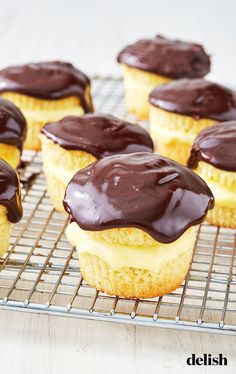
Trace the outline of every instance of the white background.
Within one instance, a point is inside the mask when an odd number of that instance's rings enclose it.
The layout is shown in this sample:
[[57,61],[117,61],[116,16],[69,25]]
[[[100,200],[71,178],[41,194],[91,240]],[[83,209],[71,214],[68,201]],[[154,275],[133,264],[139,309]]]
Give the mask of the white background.
[[[108,75],[121,73],[114,59],[118,51],[129,42],[144,36],[150,36],[161,33],[167,36],[202,42],[212,56],[213,64],[211,78],[232,86],[236,86],[236,0],[102,0],[98,1],[86,0],[0,0],[0,66],[47,59],[63,59],[71,61],[90,75],[97,73]],[[109,372],[113,374],[202,373],[222,372],[222,368],[187,368],[185,359],[192,353],[211,353],[216,356],[220,352],[228,357],[229,367],[223,369],[225,373],[233,373],[236,369],[236,338],[232,336],[223,336],[129,326],[45,316],[41,316],[5,311],[0,311],[0,373],[9,374],[104,374]]]
[[73,62],[90,75],[95,73],[120,75],[120,70],[115,60],[118,51],[128,43],[144,36],[152,36],[159,33],[169,36],[203,43],[207,50],[212,56],[213,64],[211,78],[232,86],[236,86],[236,0],[230,0],[99,0],[0,0],[0,66],[30,61],[59,58],[69,60]]

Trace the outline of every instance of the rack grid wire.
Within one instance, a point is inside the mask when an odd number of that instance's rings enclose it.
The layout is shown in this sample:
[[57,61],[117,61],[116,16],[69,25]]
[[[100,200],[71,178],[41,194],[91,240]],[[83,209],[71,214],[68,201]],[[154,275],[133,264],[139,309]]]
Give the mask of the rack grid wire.
[[[65,236],[65,230],[67,223],[67,216],[57,212],[53,209],[46,191],[45,180],[42,170],[41,153],[25,151],[23,155],[24,166],[20,171],[24,212],[23,219],[13,228],[9,250],[0,261],[0,308],[10,310],[16,310],[81,318],[136,324],[159,327],[231,334],[236,334],[236,270],[235,265],[236,231],[203,224],[200,226],[190,269],[185,282],[175,291],[160,298],[131,300],[107,295],[92,288],[81,277],[77,253],[68,243]],[[128,119],[123,100],[123,87],[121,79],[95,77],[92,83],[95,106],[99,111],[110,113]]]

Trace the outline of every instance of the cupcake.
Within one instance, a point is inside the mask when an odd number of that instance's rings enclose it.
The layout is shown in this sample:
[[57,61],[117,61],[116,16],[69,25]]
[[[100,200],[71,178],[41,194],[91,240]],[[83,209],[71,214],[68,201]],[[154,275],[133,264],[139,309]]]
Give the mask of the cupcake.
[[11,229],[13,224],[19,221],[22,217],[22,209],[21,200],[20,185],[18,177],[16,171],[5,161],[0,159],[0,255],[1,257],[8,248],[9,244],[9,240]]
[[188,270],[192,255],[196,236],[196,226],[204,220],[208,210],[212,208],[214,201],[211,191],[203,180],[189,169],[173,161],[158,154],[140,152],[127,155],[115,155],[97,161],[75,174],[67,186],[64,202],[64,206],[71,220],[66,232],[68,241],[77,248],[82,275],[87,282],[98,290],[114,295],[130,298],[145,298],[159,296],[172,291],[179,287],[185,277]]
[[205,129],[198,135],[193,144],[190,156],[187,165],[191,168],[203,178],[211,189],[215,198],[215,206],[213,210],[208,213],[207,220],[214,225],[236,228],[236,121],[232,121],[228,122],[225,122],[218,125],[217,124]]
[[137,115],[141,118],[146,119],[149,111],[148,96],[151,91],[154,87],[168,83],[173,80],[184,78],[196,78],[205,76],[210,71],[210,60],[208,56],[201,45],[175,40],[171,40],[158,35],[152,39],[146,39],[140,40],[133,44],[129,45],[120,52],[117,58],[118,62],[122,64],[124,75],[124,79],[126,95],[126,102],[128,111]]
[[73,116],[67,116],[58,122],[50,123],[44,126],[42,130],[42,149],[44,169],[47,182],[47,189],[55,209],[64,212],[62,202],[68,182],[77,171],[85,167],[94,161],[101,158],[120,153],[145,152],[153,152],[153,143],[151,138],[147,131],[138,125],[134,125],[110,115],[97,113],[95,114],[88,114],[79,117]]
[[183,79],[154,89],[149,96],[149,100],[151,104],[150,115],[150,132],[155,144],[155,148],[164,155],[184,164],[186,164],[192,144],[195,138],[201,130],[217,122],[227,121],[236,119],[236,99],[235,92],[221,85],[202,79]]
[[10,67],[0,70],[0,95],[16,104],[20,109],[24,115],[27,121],[28,129],[26,141],[24,145],[25,149],[39,150],[41,146],[39,136],[40,131],[44,124],[50,121],[56,121],[69,114],[80,115],[84,113],[93,111],[93,107],[90,92],[90,81],[84,74],[69,63],[57,61],[51,62],[33,63],[20,66],[16,66]]
[[24,117],[18,108],[14,104],[7,100],[0,98],[0,159],[4,159],[6,161],[14,168],[18,166],[20,162],[23,145],[26,135],[26,122]]

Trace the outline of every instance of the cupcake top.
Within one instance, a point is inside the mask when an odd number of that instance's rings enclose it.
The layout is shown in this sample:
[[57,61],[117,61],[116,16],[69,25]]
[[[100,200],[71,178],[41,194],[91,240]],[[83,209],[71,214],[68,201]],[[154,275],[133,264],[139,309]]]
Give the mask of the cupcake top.
[[97,161],[76,173],[68,184],[63,203],[65,209],[70,216],[71,220],[76,222],[82,229],[94,231],[116,228],[133,227],[141,229],[149,234],[158,242],[167,243],[175,241],[191,226],[203,221],[209,209],[213,208],[214,202],[213,195],[204,181],[189,169],[172,160],[157,154],[139,152],[134,154],[111,156]]
[[196,138],[192,147],[190,156],[187,163],[188,167],[192,168],[196,168],[199,162],[202,161],[212,165],[217,168],[223,170],[227,171],[236,172],[236,121],[232,121],[211,126],[203,130]]
[[118,62],[132,67],[153,73],[158,74],[175,79],[186,77],[186,78],[201,77],[205,76],[210,71],[210,59],[201,45],[177,40],[173,40],[165,38],[159,35],[152,39],[142,39],[124,48],[119,54],[117,58]]
[[87,98],[85,93],[86,87],[90,85],[89,78],[79,70],[69,63],[60,61],[48,61],[50,62],[31,63],[23,65],[10,67],[0,70],[0,93],[5,92],[15,92],[37,98],[41,99],[54,100],[72,96],[78,96],[85,111],[86,112],[94,111],[91,103],[91,97]]
[[155,106],[168,111],[190,116],[196,119],[207,118],[219,121],[227,121],[236,119],[236,93],[233,91],[219,84],[199,78],[200,79],[184,79],[169,83],[165,85],[157,87],[150,93],[149,98],[150,103]]
[[62,147],[67,150],[82,150],[88,152],[98,159],[120,153],[129,153],[141,151],[146,152],[153,152],[153,142],[148,132],[139,125],[134,125],[111,115],[95,113],[96,114],[87,114],[83,116],[68,116],[57,122],[46,124],[41,131],[45,136]]
[[22,153],[23,144],[26,136],[26,131],[27,131],[25,118],[21,112],[14,104],[7,100],[0,98],[0,143],[16,146]]
[[22,217],[23,212],[22,209],[21,200],[20,185],[18,177],[16,172],[8,163],[1,159],[0,160],[0,205],[3,205],[7,210],[7,215],[8,219],[11,223],[15,223],[19,221]]

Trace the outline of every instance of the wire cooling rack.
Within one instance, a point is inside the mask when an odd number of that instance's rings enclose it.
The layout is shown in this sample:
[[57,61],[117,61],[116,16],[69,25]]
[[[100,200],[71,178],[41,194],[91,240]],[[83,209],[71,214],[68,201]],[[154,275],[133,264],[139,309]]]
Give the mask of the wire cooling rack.
[[[196,245],[190,269],[184,284],[176,291],[159,298],[131,300],[109,296],[90,287],[81,277],[77,253],[67,242],[64,231],[67,224],[67,216],[57,212],[53,209],[46,191],[40,153],[24,152],[24,166],[20,171],[23,188],[23,194],[24,216],[21,222],[14,226],[9,250],[0,261],[0,308],[80,318],[92,319],[179,329],[236,334],[236,290],[235,263],[236,231],[203,224],[199,229]],[[123,90],[121,81],[110,78],[95,78],[93,82],[93,96],[97,110],[112,113],[121,117],[126,117],[125,107],[123,101]]]

